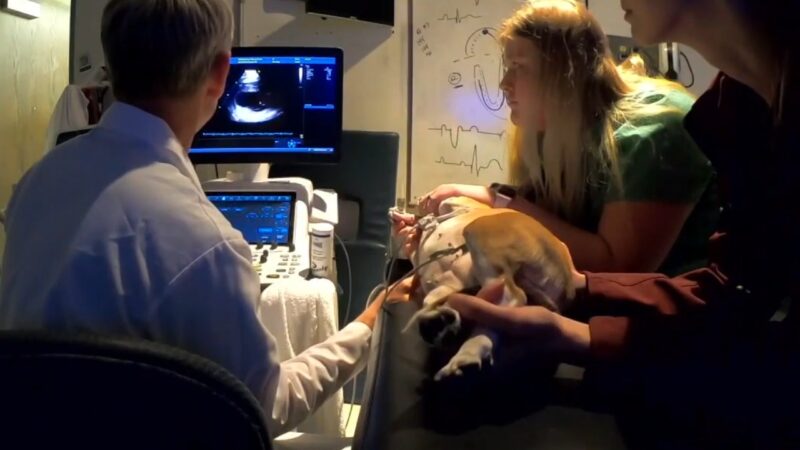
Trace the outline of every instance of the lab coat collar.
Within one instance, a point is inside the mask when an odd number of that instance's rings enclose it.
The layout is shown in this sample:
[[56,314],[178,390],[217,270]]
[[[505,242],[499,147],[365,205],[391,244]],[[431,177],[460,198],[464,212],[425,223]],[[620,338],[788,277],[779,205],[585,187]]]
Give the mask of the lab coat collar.
[[202,192],[201,184],[185,150],[169,126],[163,119],[127,103],[116,101],[101,117],[98,127],[126,136],[141,142],[148,147],[157,151],[167,151],[174,165],[195,184],[198,189]]

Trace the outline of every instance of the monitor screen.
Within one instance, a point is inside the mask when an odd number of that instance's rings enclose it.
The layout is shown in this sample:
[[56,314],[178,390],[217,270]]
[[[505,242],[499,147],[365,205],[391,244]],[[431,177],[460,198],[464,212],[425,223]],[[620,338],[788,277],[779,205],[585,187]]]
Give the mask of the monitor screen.
[[292,242],[293,236],[295,194],[291,192],[285,193],[208,192],[206,197],[215,205],[234,227],[241,232],[248,243],[255,244],[259,243],[285,245]]
[[358,19],[364,21],[379,23],[392,26],[394,25],[394,0],[338,0],[334,1],[328,0],[306,0],[306,12],[327,15]]
[[334,162],[338,160],[342,126],[342,90],[343,82],[342,53],[340,49],[323,48],[255,47],[234,47],[226,89],[212,118],[195,137],[189,155],[194,163],[227,163]]

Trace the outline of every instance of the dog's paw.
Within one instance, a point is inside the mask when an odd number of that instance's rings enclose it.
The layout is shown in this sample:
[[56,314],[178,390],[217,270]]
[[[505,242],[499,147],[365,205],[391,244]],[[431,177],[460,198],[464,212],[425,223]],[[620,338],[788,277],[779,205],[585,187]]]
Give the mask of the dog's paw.
[[428,343],[434,345],[440,345],[448,339],[456,336],[461,328],[461,323],[459,313],[451,308],[446,306],[442,306],[437,309],[422,313],[419,318],[419,327],[422,338]]
[[475,367],[480,370],[483,366],[483,362],[486,361],[491,365],[493,364],[492,349],[492,342],[485,334],[472,337],[465,342],[459,350],[442,369],[440,369],[434,377],[434,381],[439,381],[445,378],[453,376],[461,376],[468,367]]

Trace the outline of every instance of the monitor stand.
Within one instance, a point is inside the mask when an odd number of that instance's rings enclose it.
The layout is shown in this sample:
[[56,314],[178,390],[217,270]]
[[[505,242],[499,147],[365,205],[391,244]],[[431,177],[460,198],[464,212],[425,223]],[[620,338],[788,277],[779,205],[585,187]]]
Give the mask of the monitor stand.
[[223,179],[228,181],[232,181],[236,182],[241,181],[245,181],[257,183],[263,183],[269,181],[269,173],[270,165],[265,163],[259,164],[253,163],[251,164],[220,164],[219,167],[225,175]]

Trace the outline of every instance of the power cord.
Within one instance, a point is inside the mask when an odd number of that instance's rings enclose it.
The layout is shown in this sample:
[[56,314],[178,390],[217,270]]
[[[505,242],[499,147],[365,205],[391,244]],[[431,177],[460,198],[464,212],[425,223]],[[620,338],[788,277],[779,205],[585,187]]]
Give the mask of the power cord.
[[335,238],[343,250],[344,255],[347,268],[348,278],[348,293],[347,304],[344,316],[345,320],[349,320],[352,302],[352,297],[353,281],[351,261],[346,247],[339,235],[334,233]]
[[[381,290],[385,290],[385,295],[388,295],[389,290],[384,289],[388,284],[388,279],[389,275],[394,268],[396,259],[393,254],[392,239],[392,235],[390,232],[386,248],[383,278],[383,282],[375,287],[368,296],[366,305],[368,308],[377,297]],[[345,256],[348,268],[348,281],[349,285],[348,296],[349,297],[345,315],[345,318],[349,318],[349,314],[351,305],[352,289],[352,270],[350,264],[349,256],[345,248]],[[358,384],[356,375],[352,382],[352,389],[350,401],[350,408],[345,423],[345,431],[349,426],[355,403],[355,398]],[[342,247],[344,249],[344,244],[339,236],[334,235]],[[390,220],[390,228],[391,226],[391,218]]]
[[357,390],[358,382],[358,376],[353,376],[351,397],[349,405],[350,405],[347,417],[344,427],[346,431],[349,426],[355,404],[355,398]]
[[693,87],[695,83],[695,75],[690,61],[687,55],[682,51],[679,52],[680,55],[684,60],[690,72],[691,78],[691,82],[688,84],[683,85],[687,88]]
[[[343,251],[347,268],[348,282],[348,286],[347,305],[345,311],[344,317],[346,321],[349,319],[352,303],[352,292],[353,288],[352,273],[352,267],[349,253],[342,239],[338,234],[334,233],[334,237],[341,247]],[[352,390],[349,404],[350,406],[344,428],[348,429],[354,407],[358,383],[358,376],[353,377],[351,386]]]

